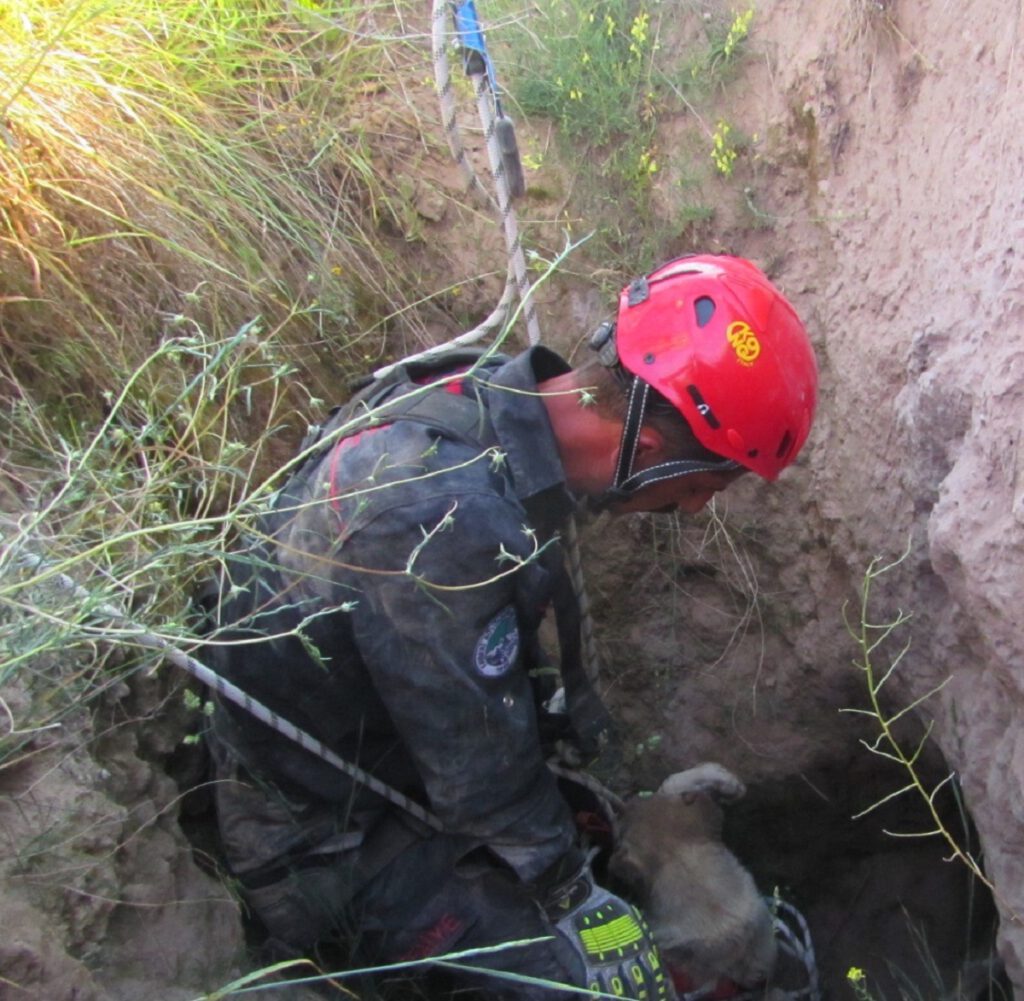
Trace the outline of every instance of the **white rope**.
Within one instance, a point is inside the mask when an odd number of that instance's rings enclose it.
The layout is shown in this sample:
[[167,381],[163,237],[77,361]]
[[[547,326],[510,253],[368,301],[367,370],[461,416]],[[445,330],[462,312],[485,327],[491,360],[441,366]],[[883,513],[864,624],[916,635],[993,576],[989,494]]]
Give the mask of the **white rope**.
[[471,193],[482,203],[497,209],[497,204],[480,180],[467,156],[457,121],[457,115],[448,57],[448,35],[452,16],[450,0],[434,0],[432,31],[432,54],[436,89],[441,107],[443,129],[453,158],[465,177],[467,185],[467,193]]
[[[499,305],[481,325],[446,343],[413,355],[413,359],[428,357],[453,347],[474,343],[504,325],[511,299],[517,292],[521,303],[530,345],[541,343],[541,334],[534,304],[530,292],[530,284],[502,151],[497,134],[492,84],[485,72],[471,75],[477,100],[478,112],[484,131],[493,183],[497,196],[497,203],[480,180],[468,158],[459,130],[448,56],[447,39],[452,21],[453,5],[450,0],[433,0],[432,49],[436,87],[441,108],[443,128],[453,158],[466,179],[467,191],[496,209],[500,213],[509,259],[509,266],[505,289]],[[566,542],[570,577],[579,603],[584,663],[591,682],[596,683],[599,672],[599,661],[589,599],[585,585],[576,518],[570,518],[567,525]],[[374,375],[386,374],[393,366],[389,366]]]
[[517,216],[514,209],[501,148],[498,140],[491,87],[487,74],[473,74],[471,78],[475,90],[480,118],[483,125],[491,172],[496,192],[509,261],[521,303],[530,345],[540,344],[541,335],[534,302],[530,294],[530,283],[519,231]]
[[[165,659],[187,672],[221,696],[239,706],[256,718],[369,789],[400,807],[435,830],[441,831],[445,828],[439,819],[410,798],[382,782],[366,771],[340,757],[321,742],[265,706],[197,660],[161,637],[149,631],[111,604],[103,603],[94,607],[98,616],[109,620],[130,632],[129,640],[142,647],[160,652]],[[94,599],[90,592],[64,573],[53,571],[42,557],[32,553],[23,553],[18,558],[18,564],[36,571],[49,571],[47,578],[79,600],[92,604]]]
[[[436,89],[440,103],[444,133],[452,156],[466,180],[466,191],[480,202],[496,211],[500,211],[499,204],[478,177],[468,157],[459,129],[448,55],[448,40],[452,19],[451,0],[434,0],[432,24],[432,56]],[[453,348],[471,345],[498,333],[505,327],[516,294],[523,296],[529,292],[517,280],[517,273],[510,247],[504,290],[496,307],[479,325],[441,344],[430,347],[392,364],[379,368],[373,374],[376,379],[388,374],[399,364],[425,359],[445,352]],[[514,241],[518,246],[518,232],[513,211]],[[507,182],[502,171],[502,182],[507,190]],[[522,271],[525,276],[525,258]],[[535,333],[539,341],[539,329]],[[528,322],[528,333],[532,334]]]
[[[509,268],[506,286],[514,285],[521,301],[530,344],[537,344],[542,340],[535,308],[529,295],[530,285],[508,178],[497,134],[494,101],[496,97],[486,72],[474,73],[470,76],[476,96],[479,116],[484,132],[495,196],[489,193],[475,172],[466,152],[458,125],[446,43],[452,23],[453,5],[450,0],[434,0],[432,28],[432,49],[436,87],[441,107],[443,128],[452,155],[467,181],[467,190],[499,212],[505,237]],[[500,313],[497,309],[473,333],[479,338],[495,328],[490,321]],[[463,336],[457,340],[461,344],[472,343]],[[497,326],[504,324],[504,314]]]

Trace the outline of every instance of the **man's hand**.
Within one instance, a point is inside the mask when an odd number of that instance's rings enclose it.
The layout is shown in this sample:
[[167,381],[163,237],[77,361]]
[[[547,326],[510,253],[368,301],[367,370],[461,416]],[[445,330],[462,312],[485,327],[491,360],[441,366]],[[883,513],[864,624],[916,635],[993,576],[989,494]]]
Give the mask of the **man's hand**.
[[554,890],[545,903],[545,911],[557,931],[581,958],[586,972],[585,988],[612,996],[649,1001],[674,1001],[675,993],[644,919],[636,907],[594,884],[588,863],[584,865],[574,877]]

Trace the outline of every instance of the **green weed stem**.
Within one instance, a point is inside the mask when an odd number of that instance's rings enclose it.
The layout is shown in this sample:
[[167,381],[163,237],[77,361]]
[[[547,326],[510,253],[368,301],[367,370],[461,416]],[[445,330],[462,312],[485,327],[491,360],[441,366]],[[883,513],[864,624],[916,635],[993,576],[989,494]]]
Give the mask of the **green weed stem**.
[[890,836],[909,838],[941,837],[951,850],[950,860],[959,859],[975,877],[996,894],[996,889],[984,873],[978,861],[962,847],[946,825],[937,803],[939,792],[956,778],[953,771],[930,789],[922,776],[919,763],[935,722],[929,722],[922,737],[909,749],[895,731],[897,723],[911,712],[919,709],[949,683],[950,677],[893,713],[882,705],[882,693],[911,647],[909,638],[890,660],[887,667],[880,669],[875,660],[880,647],[911,620],[911,614],[900,610],[889,620],[873,621],[871,606],[872,592],[875,583],[902,563],[910,553],[910,544],[896,560],[886,563],[880,558],[873,559],[862,579],[858,614],[852,622],[846,605],[843,610],[845,624],[859,651],[853,663],[864,674],[870,708],[839,710],[869,717],[875,721],[879,731],[874,741],[860,740],[868,751],[895,763],[902,768],[908,779],[905,785],[889,793],[852,817],[859,819],[907,793],[917,793],[935,827],[928,830],[898,833],[886,831]]

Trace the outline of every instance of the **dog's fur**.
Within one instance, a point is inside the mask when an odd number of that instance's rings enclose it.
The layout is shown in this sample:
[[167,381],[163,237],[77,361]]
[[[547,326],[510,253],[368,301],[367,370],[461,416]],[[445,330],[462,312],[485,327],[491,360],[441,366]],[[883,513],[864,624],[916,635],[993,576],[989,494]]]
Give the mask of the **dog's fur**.
[[641,908],[668,965],[684,971],[697,986],[726,978],[741,986],[752,986],[766,981],[775,965],[776,947],[772,916],[753,879],[721,841],[723,813],[720,803],[734,800],[746,793],[742,782],[720,765],[707,763],[669,777],[653,796],[628,800],[620,818],[618,843],[609,862],[609,875],[628,889]]

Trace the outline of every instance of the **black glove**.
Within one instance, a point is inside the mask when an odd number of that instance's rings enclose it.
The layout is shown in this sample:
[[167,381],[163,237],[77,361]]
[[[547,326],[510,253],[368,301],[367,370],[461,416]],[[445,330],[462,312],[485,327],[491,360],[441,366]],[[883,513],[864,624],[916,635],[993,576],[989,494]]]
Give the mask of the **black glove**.
[[615,997],[653,1001],[674,1001],[676,995],[646,923],[635,907],[594,883],[589,864],[585,862],[573,877],[554,889],[545,900],[544,910],[559,936],[567,942],[582,960],[585,970],[585,988]]

